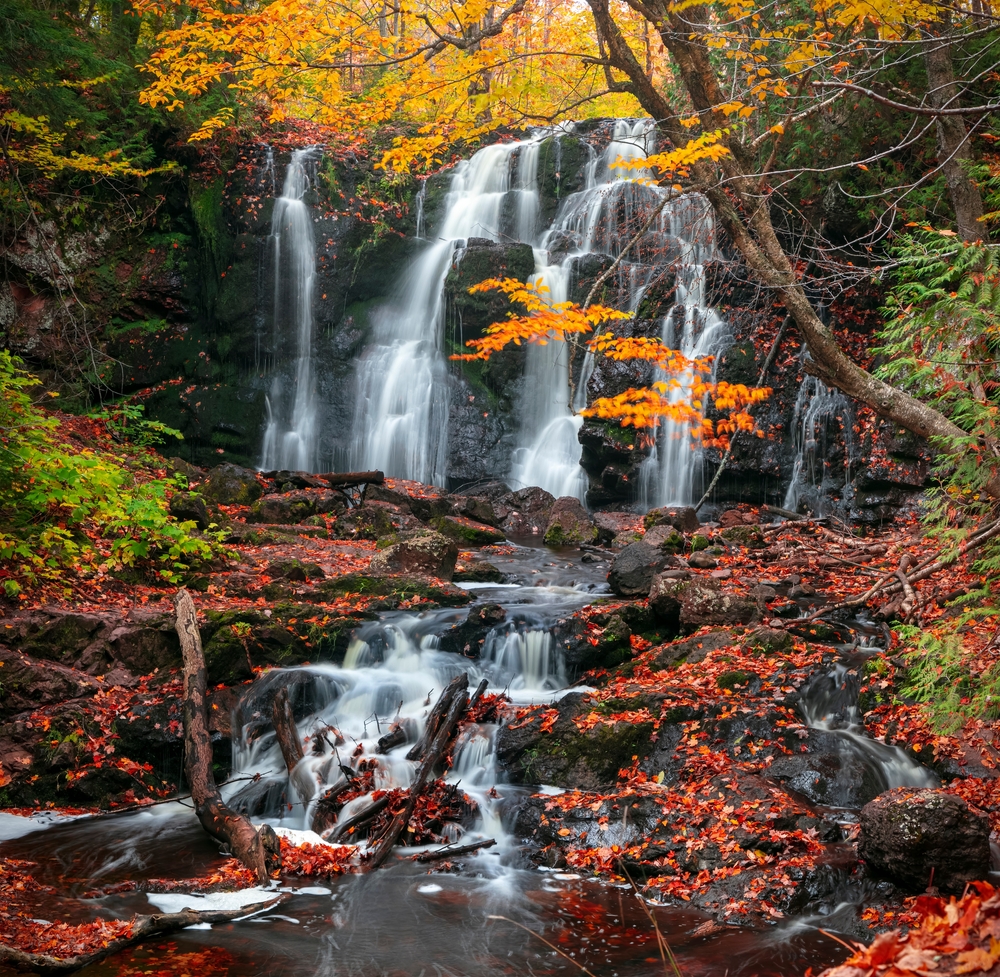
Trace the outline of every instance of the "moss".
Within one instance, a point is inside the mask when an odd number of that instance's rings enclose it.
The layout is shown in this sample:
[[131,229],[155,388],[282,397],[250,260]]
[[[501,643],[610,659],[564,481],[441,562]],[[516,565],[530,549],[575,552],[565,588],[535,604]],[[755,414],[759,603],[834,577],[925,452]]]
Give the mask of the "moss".
[[505,541],[505,534],[501,531],[492,527],[471,525],[458,519],[446,516],[441,516],[431,520],[431,524],[439,533],[459,542],[464,542],[474,546],[481,546]]
[[756,525],[740,525],[721,529],[720,536],[728,542],[747,547],[762,547],[766,545],[766,541],[760,527]]
[[750,681],[750,673],[740,670],[735,670],[723,674],[718,677],[717,682],[718,687],[722,689],[732,689],[738,686],[744,686]]
[[553,733],[542,736],[536,745],[524,755],[530,757],[525,766],[525,773],[529,775],[532,768],[544,777],[559,771],[565,776],[580,764],[590,770],[601,784],[612,784],[616,782],[619,769],[631,765],[633,756],[643,756],[648,752],[653,722],[635,723],[618,722],[612,726],[602,725],[587,733],[563,736]]
[[709,539],[703,535],[697,534],[691,538],[691,553],[702,551],[709,547],[710,543]]
[[189,186],[189,197],[192,214],[201,240],[213,259],[217,268],[226,267],[229,255],[228,236],[223,219],[223,207],[224,177],[221,175],[206,184],[199,184],[192,181]]

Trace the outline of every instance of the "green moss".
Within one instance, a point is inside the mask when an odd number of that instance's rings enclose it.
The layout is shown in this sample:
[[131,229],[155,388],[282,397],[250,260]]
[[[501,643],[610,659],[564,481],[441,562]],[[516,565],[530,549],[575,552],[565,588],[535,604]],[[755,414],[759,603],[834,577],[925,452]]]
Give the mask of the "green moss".
[[691,540],[691,552],[698,552],[707,549],[711,543],[708,538],[699,534],[695,534]]
[[750,673],[740,670],[735,670],[723,674],[718,677],[717,682],[718,687],[722,689],[732,689],[738,686],[744,686],[750,681]]
[[762,547],[766,545],[766,541],[760,527],[756,525],[739,525],[721,529],[720,536],[726,541],[747,547]]
[[473,546],[481,546],[504,541],[506,537],[502,531],[486,526],[473,526],[456,519],[445,516],[441,516],[432,520],[431,524],[439,533],[459,542],[467,543]]

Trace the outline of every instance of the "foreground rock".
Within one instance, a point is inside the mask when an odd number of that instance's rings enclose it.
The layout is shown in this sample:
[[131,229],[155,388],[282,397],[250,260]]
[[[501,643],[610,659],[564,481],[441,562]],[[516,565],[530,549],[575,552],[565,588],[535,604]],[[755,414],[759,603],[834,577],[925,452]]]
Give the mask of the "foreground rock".
[[657,547],[644,542],[636,542],[623,548],[614,558],[608,578],[608,583],[613,593],[622,597],[647,597],[655,577],[668,568],[677,565],[674,557]]
[[550,546],[574,546],[585,543],[594,543],[598,536],[598,529],[587,511],[575,497],[559,497],[552,506],[544,536],[544,542]]
[[211,469],[204,481],[198,486],[202,495],[218,504],[250,505],[262,496],[263,490],[254,471],[229,463]]
[[964,799],[943,790],[904,788],[886,791],[866,805],[861,813],[858,855],[874,870],[917,892],[933,885],[944,891],[961,893],[967,882],[986,878],[990,865],[990,827],[987,815],[969,806]]
[[442,534],[431,530],[418,530],[400,534],[397,541],[372,557],[370,570],[374,574],[426,574],[449,582],[453,577],[459,549],[455,542]]

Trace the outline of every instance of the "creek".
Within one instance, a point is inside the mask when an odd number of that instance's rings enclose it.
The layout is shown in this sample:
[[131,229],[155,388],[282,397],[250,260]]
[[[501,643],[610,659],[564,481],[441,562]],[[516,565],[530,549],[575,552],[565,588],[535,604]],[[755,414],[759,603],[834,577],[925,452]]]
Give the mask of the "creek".
[[[182,931],[165,944],[128,950],[129,971],[122,954],[84,971],[91,975],[155,970],[164,953],[183,954],[212,948],[220,972],[233,974],[430,975],[572,974],[580,971],[533,935],[542,936],[600,977],[662,975],[655,934],[632,890],[562,870],[532,867],[520,842],[508,829],[518,802],[532,790],[508,784],[493,755],[494,725],[468,727],[456,747],[450,779],[478,803],[480,815],[470,823],[449,828],[453,839],[496,838],[497,846],[461,860],[452,871],[432,872],[407,860],[366,876],[347,876],[318,884],[297,878],[281,883],[284,903],[240,924]],[[579,550],[549,550],[534,545],[494,559],[512,583],[475,586],[474,611],[486,604],[502,605],[507,618],[486,633],[482,655],[474,659],[448,648],[447,635],[467,618],[468,609],[388,614],[357,629],[343,662],[272,671],[256,681],[241,701],[234,724],[234,774],[225,791],[231,802],[296,838],[308,827],[318,790],[340,779],[339,761],[354,764],[376,756],[377,738],[394,718],[409,728],[411,744],[438,690],[460,671],[521,703],[551,702],[566,691],[568,676],[557,639],[559,622],[606,591],[606,564]],[[0,854],[41,863],[40,879],[60,890],[40,912],[59,919],[71,909],[77,920],[195,906],[251,904],[261,891],[209,896],[131,892],[75,901],[86,892],[128,880],[179,879],[205,873],[217,859],[217,849],[184,803],[172,802],[141,811],[55,824],[0,844]],[[866,891],[841,868],[842,882],[802,906],[802,913],[763,930],[730,928],[704,937],[691,934],[707,917],[691,909],[658,907],[653,910],[686,975],[791,975],[820,969],[843,957],[843,949],[818,929],[854,934],[853,919]],[[929,774],[897,749],[870,741],[858,723],[856,672],[864,652],[853,648],[833,667],[804,686],[800,708],[805,723],[831,740],[822,749],[842,756],[846,792],[859,777],[873,777],[881,787],[930,783]],[[279,684],[290,688],[300,733],[313,748],[290,783],[261,705]],[[403,744],[377,759],[376,787],[406,786],[414,773]],[[331,726],[341,731],[344,753],[315,733]],[[856,819],[856,805],[830,803],[843,823]],[[831,845],[830,871],[846,861],[846,845]],[[261,781],[247,785],[245,778],[257,772]]]

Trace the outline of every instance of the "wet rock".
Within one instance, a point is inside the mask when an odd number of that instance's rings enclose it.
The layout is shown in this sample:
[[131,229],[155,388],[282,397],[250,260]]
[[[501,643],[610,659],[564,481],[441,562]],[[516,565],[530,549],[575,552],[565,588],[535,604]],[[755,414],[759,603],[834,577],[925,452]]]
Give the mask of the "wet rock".
[[870,765],[858,754],[854,753],[832,733],[810,730],[808,738],[802,742],[810,749],[809,753],[778,757],[767,769],[768,777],[807,798],[812,803],[830,807],[858,808],[870,801],[884,789],[885,784]]
[[637,542],[626,546],[614,557],[608,577],[608,583],[614,594],[624,597],[644,597],[649,594],[654,577],[671,566],[676,566],[676,559],[658,548],[643,542]]
[[506,575],[494,565],[486,561],[477,561],[463,565],[457,565],[452,578],[454,582],[469,583],[503,583]]
[[710,553],[703,550],[692,554],[687,558],[688,566],[698,569],[706,569],[710,570],[718,567],[718,560]]
[[341,539],[359,539],[376,540],[400,530],[405,531],[420,528],[420,523],[415,517],[404,512],[400,507],[387,503],[368,502],[362,506],[350,509],[337,517],[331,531],[332,538]]
[[418,530],[399,534],[398,541],[378,553],[372,558],[370,569],[373,574],[424,574],[448,581],[452,579],[458,553],[458,546],[452,539],[432,530]]
[[694,508],[690,506],[666,506],[652,509],[646,513],[643,522],[647,530],[660,525],[670,526],[679,531],[688,534],[696,532],[700,527],[700,522]]
[[470,610],[467,619],[439,636],[439,646],[441,650],[470,657],[476,657],[481,654],[486,637],[489,633],[507,620],[507,612],[500,604],[488,603],[475,606]]
[[588,512],[575,497],[560,497],[553,502],[544,536],[544,542],[550,546],[574,546],[583,543],[594,543],[598,535],[598,530]]
[[944,790],[900,787],[885,792],[866,805],[861,811],[858,855],[875,871],[886,875],[915,892],[921,891],[930,885],[933,870],[933,885],[947,892],[961,892],[967,882],[986,878],[990,866],[989,817],[959,797]]
[[465,546],[482,546],[502,542],[506,539],[504,532],[490,525],[485,524],[464,516],[442,516],[432,520],[433,527],[442,534]]
[[717,629],[709,632],[675,641],[663,647],[650,663],[651,668],[661,670],[683,661],[692,664],[696,664],[704,660],[708,653],[733,644],[736,639],[732,631],[725,629]]
[[621,722],[598,726],[586,732],[579,730],[573,720],[600,706],[583,693],[569,693],[553,705],[559,714],[555,722],[546,732],[541,730],[542,707],[536,708],[529,721],[520,720],[516,728],[502,725],[497,735],[497,756],[513,783],[548,784],[574,789],[591,790],[615,784],[619,768],[630,765],[633,756],[646,756],[652,749],[652,723]]
[[101,687],[101,683],[83,672],[48,661],[41,661],[23,653],[0,646],[0,718],[43,706],[96,693]]
[[641,537],[642,533],[638,526],[637,517],[629,513],[615,512],[596,512],[591,515],[598,532],[597,541],[601,546],[611,544],[620,534],[631,533],[633,538],[628,542],[638,541]]
[[528,487],[504,495],[493,505],[500,525],[508,535],[542,535],[547,527],[550,513],[556,500],[550,493],[538,487]]
[[751,623],[760,615],[756,603],[727,593],[703,580],[676,580],[662,573],[653,580],[649,593],[650,607],[658,619],[669,625],[675,622],[683,631],[692,631],[706,625],[730,625]]
[[684,548],[685,543],[683,535],[677,530],[668,524],[660,524],[646,531],[642,538],[642,542],[648,545],[658,547],[662,552],[673,554],[681,552]]
[[747,650],[764,654],[778,654],[792,650],[794,642],[791,635],[785,630],[762,626],[753,630],[742,639],[741,644]]
[[262,497],[263,490],[254,471],[229,463],[225,463],[210,470],[204,481],[200,483],[199,489],[202,495],[216,503],[230,505],[249,505]]
[[256,523],[286,525],[294,525],[316,515],[337,514],[345,511],[346,507],[342,495],[331,490],[296,490],[266,495],[253,504],[251,511],[247,516],[247,523]]
[[766,546],[766,541],[759,526],[743,524],[724,528],[720,532],[720,536],[729,543],[752,548],[762,548]]
[[274,561],[268,564],[265,573],[274,578],[281,578],[296,582],[303,582],[314,579],[323,579],[326,575],[325,571],[316,563],[304,563],[296,559]]
[[172,496],[169,506],[170,514],[179,521],[187,521],[194,522],[199,530],[203,531],[208,528],[211,520],[205,503],[201,496],[196,493],[186,492],[177,492]]
[[498,522],[492,501],[484,496],[454,496],[453,501],[453,511],[455,515],[463,516],[481,523],[491,526],[497,526]]

